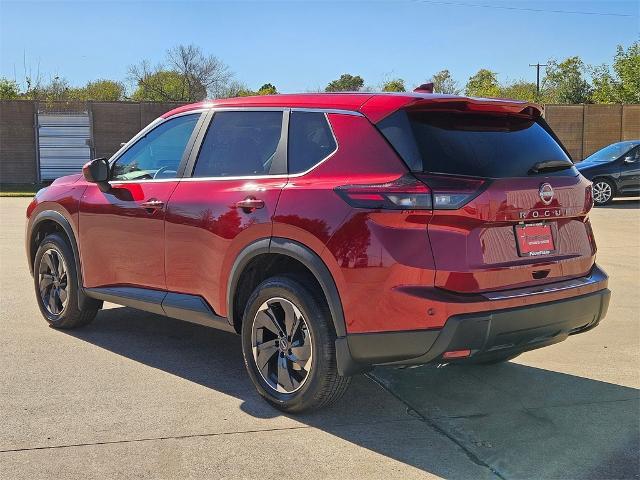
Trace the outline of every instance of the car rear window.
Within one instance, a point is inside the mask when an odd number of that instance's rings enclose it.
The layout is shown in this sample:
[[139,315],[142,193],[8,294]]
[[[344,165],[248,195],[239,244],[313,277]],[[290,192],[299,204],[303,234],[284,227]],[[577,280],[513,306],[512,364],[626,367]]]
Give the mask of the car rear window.
[[[383,134],[413,171],[494,178],[514,177],[530,175],[535,166],[541,163],[565,164],[569,167],[573,164],[567,154],[543,125],[535,120],[513,116],[442,112],[406,111],[401,110],[383,120],[378,126]],[[573,167],[547,173],[551,175],[576,175]]]

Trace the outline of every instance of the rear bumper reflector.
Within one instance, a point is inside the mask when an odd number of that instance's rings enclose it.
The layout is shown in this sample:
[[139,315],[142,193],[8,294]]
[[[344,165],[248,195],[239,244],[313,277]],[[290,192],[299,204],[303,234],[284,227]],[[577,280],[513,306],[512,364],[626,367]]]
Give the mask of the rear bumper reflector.
[[460,350],[448,351],[444,353],[443,352],[442,358],[445,359],[453,359],[462,358],[470,356],[472,350],[468,349],[463,349],[465,350]]

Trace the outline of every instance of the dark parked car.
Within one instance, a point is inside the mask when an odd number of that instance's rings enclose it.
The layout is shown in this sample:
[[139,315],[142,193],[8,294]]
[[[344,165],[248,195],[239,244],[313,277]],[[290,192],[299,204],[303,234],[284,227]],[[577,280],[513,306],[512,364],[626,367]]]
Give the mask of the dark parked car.
[[347,93],[284,95],[219,100],[181,107],[154,121],[108,159],[90,161],[80,174],[61,178],[37,194],[29,207],[26,246],[39,309],[52,328],[73,328],[88,324],[107,301],[241,334],[245,366],[260,395],[282,410],[297,411],[321,407],[339,399],[349,384],[350,376],[379,365],[467,362],[485,364],[506,361],[527,350],[544,347],[595,327],[606,313],[609,299],[607,275],[595,264],[596,247],[588,216],[593,204],[590,182],[580,175],[534,105],[522,102],[415,93],[391,94]]
[[631,140],[612,144],[592,154],[576,165],[577,169],[588,179],[593,182],[593,188],[594,204],[599,205],[605,205],[616,197],[640,196],[640,140]]

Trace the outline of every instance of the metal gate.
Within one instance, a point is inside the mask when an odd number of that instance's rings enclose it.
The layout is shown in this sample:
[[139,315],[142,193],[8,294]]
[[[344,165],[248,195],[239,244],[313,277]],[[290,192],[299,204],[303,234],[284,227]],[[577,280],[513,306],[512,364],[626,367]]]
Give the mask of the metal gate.
[[38,107],[37,118],[37,133],[39,168],[40,181],[50,181],[62,176],[81,172],[82,166],[92,158],[92,138],[90,113],[85,104],[72,106],[66,109],[58,108],[54,111],[44,107]]

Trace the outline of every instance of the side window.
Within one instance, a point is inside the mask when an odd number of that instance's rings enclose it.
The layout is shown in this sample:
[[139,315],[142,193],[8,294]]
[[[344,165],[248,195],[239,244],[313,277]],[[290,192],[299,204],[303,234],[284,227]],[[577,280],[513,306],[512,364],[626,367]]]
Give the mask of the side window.
[[282,112],[258,111],[224,111],[215,113],[202,144],[192,177],[214,177],[267,175],[270,171],[271,165],[276,154],[281,134],[282,122]]
[[290,116],[289,127],[288,156],[288,163],[289,173],[300,173],[308,170],[332,153],[337,147],[335,140],[325,114],[320,112],[311,112],[293,111]]
[[187,144],[198,121],[200,114],[191,114],[174,118],[161,124],[139,140],[117,159],[112,169],[112,180],[145,180],[161,178],[175,178],[182,157]]

